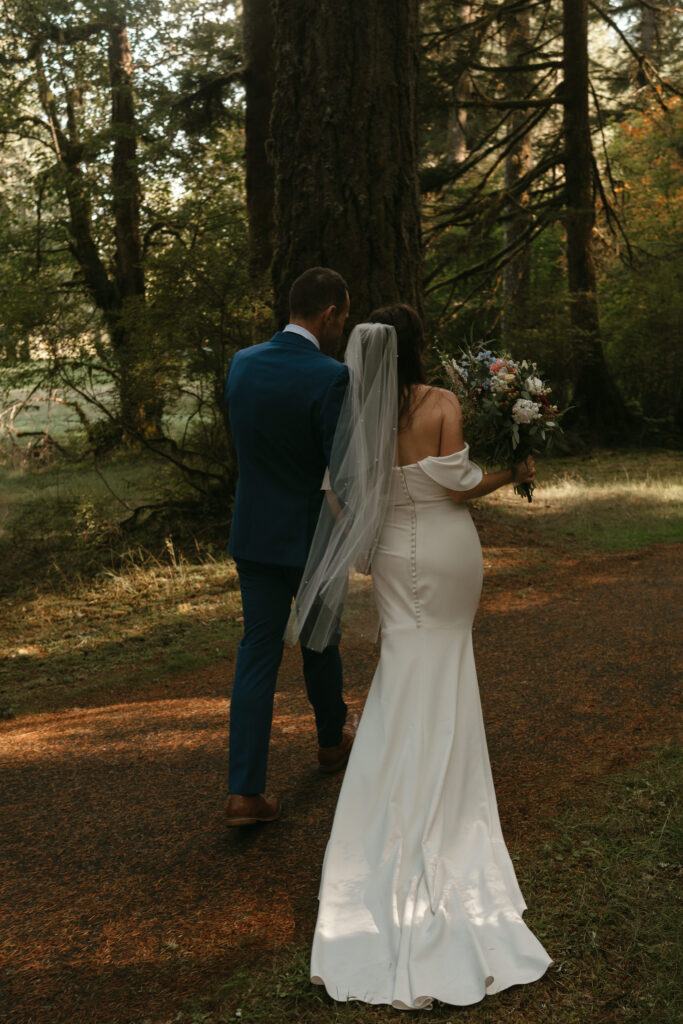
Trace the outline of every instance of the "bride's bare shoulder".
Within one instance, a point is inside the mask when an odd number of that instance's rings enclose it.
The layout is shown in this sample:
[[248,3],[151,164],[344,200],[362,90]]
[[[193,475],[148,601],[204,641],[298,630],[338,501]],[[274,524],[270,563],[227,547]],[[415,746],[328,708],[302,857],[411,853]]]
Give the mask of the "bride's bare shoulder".
[[456,395],[451,391],[444,388],[432,386],[422,385],[424,389],[424,401],[428,403],[434,410],[440,412],[441,415],[447,415],[460,414],[460,403]]

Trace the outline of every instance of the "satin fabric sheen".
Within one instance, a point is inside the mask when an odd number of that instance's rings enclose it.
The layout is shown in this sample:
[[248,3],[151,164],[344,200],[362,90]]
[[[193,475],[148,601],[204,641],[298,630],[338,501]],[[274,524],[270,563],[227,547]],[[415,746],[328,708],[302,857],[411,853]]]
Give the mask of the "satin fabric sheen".
[[382,631],[381,658],[370,689],[342,787],[323,867],[311,963],[311,981],[323,985],[334,999],[390,1004],[399,1009],[428,1008],[433,998],[452,1005],[468,1005],[512,985],[541,978],[552,960],[521,918],[526,906],[502,835],[488,755],[470,633],[482,584],[482,556],[478,536],[466,505],[453,503],[446,490],[468,490],[480,482],[481,470],[470,462],[468,450],[394,469],[389,508],[371,570]]

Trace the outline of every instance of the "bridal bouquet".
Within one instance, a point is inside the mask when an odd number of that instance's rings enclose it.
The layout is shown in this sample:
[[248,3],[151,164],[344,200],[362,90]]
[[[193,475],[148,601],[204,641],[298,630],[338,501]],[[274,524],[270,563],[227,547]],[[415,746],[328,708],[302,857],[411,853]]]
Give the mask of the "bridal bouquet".
[[[551,390],[540,376],[536,363],[526,361],[516,362],[507,355],[498,356],[488,348],[463,348],[459,360],[442,355],[441,361],[446,374],[462,405],[467,435],[476,439],[476,448],[485,458],[509,468],[532,454],[549,452],[561,431],[557,406],[552,404],[548,396]],[[515,485],[514,491],[532,502],[533,482]]]

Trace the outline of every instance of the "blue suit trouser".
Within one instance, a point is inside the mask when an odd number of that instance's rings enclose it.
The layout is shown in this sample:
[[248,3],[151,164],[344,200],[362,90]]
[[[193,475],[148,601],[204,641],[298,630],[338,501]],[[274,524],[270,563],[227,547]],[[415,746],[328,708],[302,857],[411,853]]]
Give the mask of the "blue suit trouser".
[[[244,621],[244,634],[239,646],[231,700],[230,725],[229,792],[237,794],[257,794],[265,791],[268,752],[277,675],[283,653],[284,637],[292,600],[298,589],[304,568],[270,565],[236,558],[241,591]],[[334,746],[340,742],[348,708],[342,699],[342,667],[337,642],[320,653],[302,646],[303,670],[307,694],[315,715],[318,743],[322,746]]]

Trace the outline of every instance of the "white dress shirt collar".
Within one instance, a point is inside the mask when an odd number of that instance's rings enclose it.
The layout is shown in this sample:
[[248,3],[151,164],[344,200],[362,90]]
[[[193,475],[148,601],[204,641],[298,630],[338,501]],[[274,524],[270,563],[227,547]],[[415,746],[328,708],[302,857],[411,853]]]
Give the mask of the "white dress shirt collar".
[[285,332],[290,332],[298,334],[310,341],[320,350],[320,345],[318,339],[309,331],[305,328],[297,324],[289,323],[284,329]]

